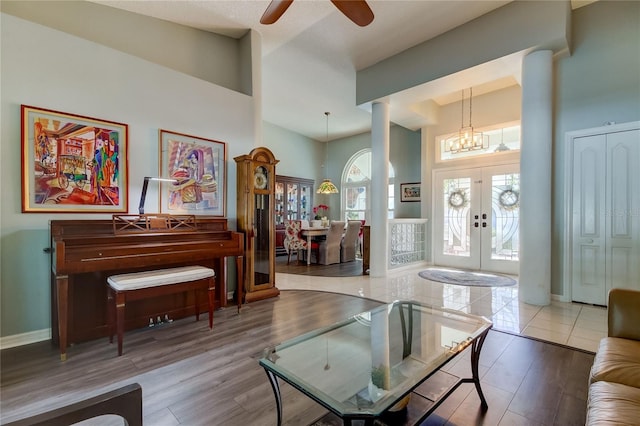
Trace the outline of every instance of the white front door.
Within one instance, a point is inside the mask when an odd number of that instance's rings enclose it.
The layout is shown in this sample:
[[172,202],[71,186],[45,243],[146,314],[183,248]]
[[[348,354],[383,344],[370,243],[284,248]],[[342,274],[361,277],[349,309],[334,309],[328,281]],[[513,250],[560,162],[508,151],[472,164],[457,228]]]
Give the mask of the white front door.
[[573,138],[573,168],[571,201],[572,209],[572,300],[587,303],[606,305],[608,291],[612,288],[640,288],[640,184],[640,130],[605,133]]
[[434,222],[434,262],[438,265],[513,274],[518,274],[519,234],[519,198],[520,194],[519,169],[517,164],[458,170],[445,170],[436,172],[434,181],[435,207]]

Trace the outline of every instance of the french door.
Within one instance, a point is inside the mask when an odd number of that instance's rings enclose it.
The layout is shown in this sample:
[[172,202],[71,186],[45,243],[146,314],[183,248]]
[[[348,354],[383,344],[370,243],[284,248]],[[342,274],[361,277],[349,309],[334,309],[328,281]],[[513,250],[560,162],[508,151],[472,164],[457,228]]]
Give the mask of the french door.
[[444,170],[435,172],[433,193],[436,198],[434,204],[434,261],[437,265],[514,274],[518,274],[519,248],[519,213],[520,179],[518,164],[505,165],[459,170]]

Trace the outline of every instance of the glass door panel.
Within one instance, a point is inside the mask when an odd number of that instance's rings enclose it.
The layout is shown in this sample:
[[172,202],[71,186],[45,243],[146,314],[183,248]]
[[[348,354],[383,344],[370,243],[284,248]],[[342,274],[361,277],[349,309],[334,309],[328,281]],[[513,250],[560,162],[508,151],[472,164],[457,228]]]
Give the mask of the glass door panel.
[[313,188],[307,185],[300,185],[300,204],[299,208],[300,216],[300,220],[311,220],[310,213],[311,207],[310,205],[311,195]]
[[480,269],[480,253],[479,238],[480,228],[476,226],[480,215],[482,197],[479,193],[480,188],[477,183],[481,178],[480,169],[467,169],[465,170],[449,170],[436,172],[434,183],[435,187],[434,194],[436,194],[434,224],[434,261],[438,265],[469,269]]
[[276,225],[283,225],[286,218],[285,215],[285,207],[284,184],[280,182],[275,182],[275,221]]
[[291,220],[299,220],[298,213],[298,185],[289,183],[287,186],[287,202],[288,218]]
[[491,177],[492,183],[492,198],[491,202],[492,210],[492,232],[491,259],[498,260],[518,260],[519,234],[519,174],[500,174]]
[[517,164],[484,168],[482,172],[483,202],[481,217],[482,221],[481,242],[481,267],[485,270],[513,274],[518,274],[519,250],[519,223],[520,177]]
[[447,255],[467,257],[471,256],[470,231],[470,204],[472,192],[471,183],[471,178],[467,177],[445,179],[443,183],[444,187],[442,193],[443,198],[442,202],[444,223],[442,229],[443,246],[442,253]]

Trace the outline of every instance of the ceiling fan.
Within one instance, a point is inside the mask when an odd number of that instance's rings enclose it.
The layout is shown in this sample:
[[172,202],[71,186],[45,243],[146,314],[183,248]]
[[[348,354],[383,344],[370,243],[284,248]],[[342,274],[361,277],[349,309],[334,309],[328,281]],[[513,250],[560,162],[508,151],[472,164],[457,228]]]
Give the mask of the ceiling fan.
[[[365,0],[330,0],[345,16],[358,25],[363,27],[371,23],[375,16]],[[261,23],[267,25],[275,23],[281,17],[294,0],[272,0],[262,16],[260,20]]]

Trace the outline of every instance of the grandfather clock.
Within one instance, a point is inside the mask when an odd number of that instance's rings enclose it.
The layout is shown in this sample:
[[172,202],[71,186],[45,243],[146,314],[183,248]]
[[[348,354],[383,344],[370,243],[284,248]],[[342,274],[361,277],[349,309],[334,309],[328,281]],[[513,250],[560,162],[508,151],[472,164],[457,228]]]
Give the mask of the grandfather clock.
[[278,296],[280,291],[275,287],[275,211],[274,207],[276,171],[275,166],[278,162],[271,151],[264,147],[259,147],[252,150],[249,154],[240,156],[234,158],[237,165],[237,201],[238,231],[243,232],[245,236],[245,298],[247,302]]

